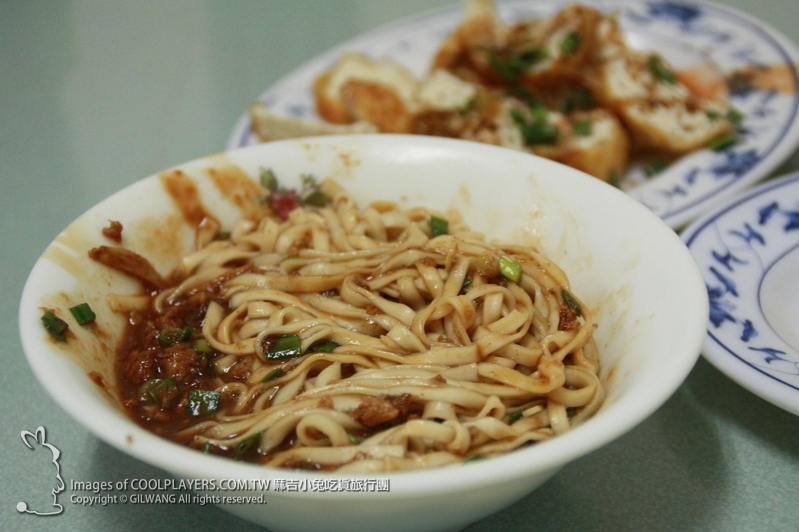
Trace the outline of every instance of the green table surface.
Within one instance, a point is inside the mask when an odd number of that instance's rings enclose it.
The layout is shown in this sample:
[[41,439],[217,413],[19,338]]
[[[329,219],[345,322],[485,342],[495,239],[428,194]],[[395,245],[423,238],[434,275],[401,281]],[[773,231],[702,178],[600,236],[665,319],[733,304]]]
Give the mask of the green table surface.
[[[168,478],[166,473],[117,451],[74,422],[49,397],[28,367],[19,339],[17,313],[24,282],[36,259],[59,231],[92,205],[134,181],[175,164],[221,150],[240,115],[260,93],[306,61],[348,39],[400,18],[452,4],[441,0],[312,0],[290,1],[167,0],[158,2],[1,0],[0,5],[0,255],[2,261],[0,319],[0,530],[141,530],[232,530],[244,532],[260,528],[211,505],[173,504],[82,506],[72,502],[71,481],[92,482]],[[684,384],[655,414],[622,438],[569,465],[545,485],[508,508],[464,529],[470,531],[506,530],[799,530],[799,419],[752,394],[700,359]],[[15,506],[30,494],[38,469],[21,440],[20,432],[45,426],[49,441],[61,450],[60,465],[67,489],[58,496],[65,509],[59,516],[40,517],[18,513]],[[799,3],[795,0],[726,0],[719,2],[753,14],[794,40],[799,26]],[[799,150],[774,172],[774,176],[799,169]]]

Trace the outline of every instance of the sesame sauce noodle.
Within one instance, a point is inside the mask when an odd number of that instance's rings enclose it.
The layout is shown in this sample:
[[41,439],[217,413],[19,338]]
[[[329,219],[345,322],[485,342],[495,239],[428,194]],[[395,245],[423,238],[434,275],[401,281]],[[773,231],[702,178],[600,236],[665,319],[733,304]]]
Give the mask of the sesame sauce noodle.
[[[161,435],[203,451],[277,467],[346,472],[375,472],[437,467],[497,455],[561,434],[595,414],[604,399],[591,311],[571,291],[566,274],[532,247],[489,242],[468,227],[456,212],[439,213],[423,208],[402,209],[385,200],[361,209],[336,181],[325,179],[318,188],[329,200],[325,207],[298,206],[283,219],[276,215],[238,222],[224,238],[198,238],[197,249],[184,257],[169,287],[153,291],[148,308],[131,311],[131,325],[117,359],[117,374],[126,408],[140,424]],[[446,220],[447,230],[434,236],[433,221]],[[163,342],[165,329],[184,336]],[[293,339],[293,348],[280,348]]]

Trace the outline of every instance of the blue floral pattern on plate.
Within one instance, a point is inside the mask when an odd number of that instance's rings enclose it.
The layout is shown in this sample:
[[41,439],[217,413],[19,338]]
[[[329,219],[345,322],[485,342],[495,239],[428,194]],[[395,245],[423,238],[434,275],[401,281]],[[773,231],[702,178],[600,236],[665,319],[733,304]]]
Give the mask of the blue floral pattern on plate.
[[[799,416],[799,346],[795,340],[799,335],[799,316],[785,317],[792,322],[790,334],[782,334],[774,328],[774,321],[768,307],[775,299],[763,292],[767,277],[781,265],[794,269],[799,247],[799,172],[760,185],[732,202],[708,214],[690,226],[681,236],[697,261],[706,283],[710,305],[709,325],[703,355],[724,373],[754,393]],[[777,300],[799,297],[798,293],[787,285],[778,286]],[[790,278],[799,278],[799,268],[788,273]]]
[[[799,59],[799,52],[791,42],[774,29],[747,15],[715,5],[694,1],[683,2],[628,0],[584,0],[604,12],[615,12],[632,46],[639,49],[658,51],[679,68],[707,65],[725,76],[749,67],[784,66],[787,82],[794,89],[780,92],[738,87],[731,93],[731,103],[744,114],[742,141],[721,152],[701,150],[683,157],[652,178],[647,178],[643,168],[634,165],[621,181],[620,187],[656,213],[673,228],[682,227],[708,210],[766,177],[793,152],[799,140],[799,77],[795,66]],[[275,112],[301,118],[317,118],[310,89],[316,76],[331,66],[342,53],[349,51],[363,52],[373,57],[389,57],[402,63],[419,77],[424,75],[438,47],[464,17],[463,5],[412,17],[365,34],[334,48],[294,71],[258,97]],[[572,0],[496,0],[502,20],[509,21],[549,15],[570,4]],[[246,115],[241,117],[229,139],[228,149],[257,143]]]

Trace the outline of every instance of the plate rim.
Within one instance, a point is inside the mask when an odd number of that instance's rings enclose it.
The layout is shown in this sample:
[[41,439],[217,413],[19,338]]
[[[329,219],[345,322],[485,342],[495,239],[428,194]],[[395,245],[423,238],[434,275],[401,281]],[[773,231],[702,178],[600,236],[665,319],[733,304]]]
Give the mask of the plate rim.
[[[736,348],[723,341],[709,327],[702,352],[702,357],[727,377],[748,391],[790,413],[799,416],[799,387],[787,383],[751,364],[738,355]],[[691,252],[701,269],[703,265],[692,245],[698,237],[711,228],[715,222],[727,214],[742,208],[759,197],[785,187],[799,187],[799,170],[769,179],[707,213],[690,225],[682,234],[683,241]],[[799,243],[793,243],[790,247],[778,253],[779,258],[767,266],[757,284],[761,284],[766,272],[788,252],[797,248]],[[762,314],[760,301],[746,301]],[[799,356],[799,351],[789,345],[792,354]],[[765,320],[770,331],[777,337],[779,336]]]

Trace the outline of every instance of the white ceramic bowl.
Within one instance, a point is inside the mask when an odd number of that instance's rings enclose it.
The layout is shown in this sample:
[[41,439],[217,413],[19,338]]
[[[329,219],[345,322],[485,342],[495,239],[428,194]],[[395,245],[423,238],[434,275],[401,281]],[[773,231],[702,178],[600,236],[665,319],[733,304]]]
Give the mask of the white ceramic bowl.
[[[138,284],[88,259],[86,250],[108,242],[100,233],[110,219],[123,222],[125,246],[148,257],[161,273],[167,273],[191,246],[193,231],[155,175],[134,184],[89,210],[61,233],[34,266],[23,293],[19,315],[21,336],[30,365],[45,388],[63,409],[97,436],[122,451],[184,479],[211,479],[218,488],[222,480],[271,479],[300,490],[241,490],[238,495],[264,495],[268,504],[222,505],[226,510],[277,531],[284,530],[449,530],[459,528],[499,510],[528,494],[568,463],[616,439],[652,414],[680,386],[698,357],[708,322],[707,292],[695,262],[676,234],[649,210],[615,188],[565,166],[530,155],[482,144],[430,137],[380,135],[312,138],[271,143],[211,156],[179,166],[198,186],[204,208],[229,226],[240,214],[236,197],[261,167],[271,168],[286,186],[298,185],[300,174],[337,178],[362,206],[372,199],[391,199],[403,206],[425,205],[443,211],[456,206],[472,227],[494,237],[537,245],[567,272],[575,293],[592,308],[598,324],[596,333],[608,395],[606,405],[593,419],[565,434],[503,456],[440,469],[358,477],[273,469],[211,456],[173,444],[138,427],[118,408],[111,357],[125,320],[109,311],[105,294],[137,291]],[[93,331],[75,328],[76,338],[64,343],[51,341],[41,325],[42,308],[65,308],[86,300],[99,315]],[[313,483],[321,478],[338,479],[327,486],[347,486],[346,480],[388,480],[388,491],[334,491]],[[207,493],[229,496],[237,492],[215,490]]]

